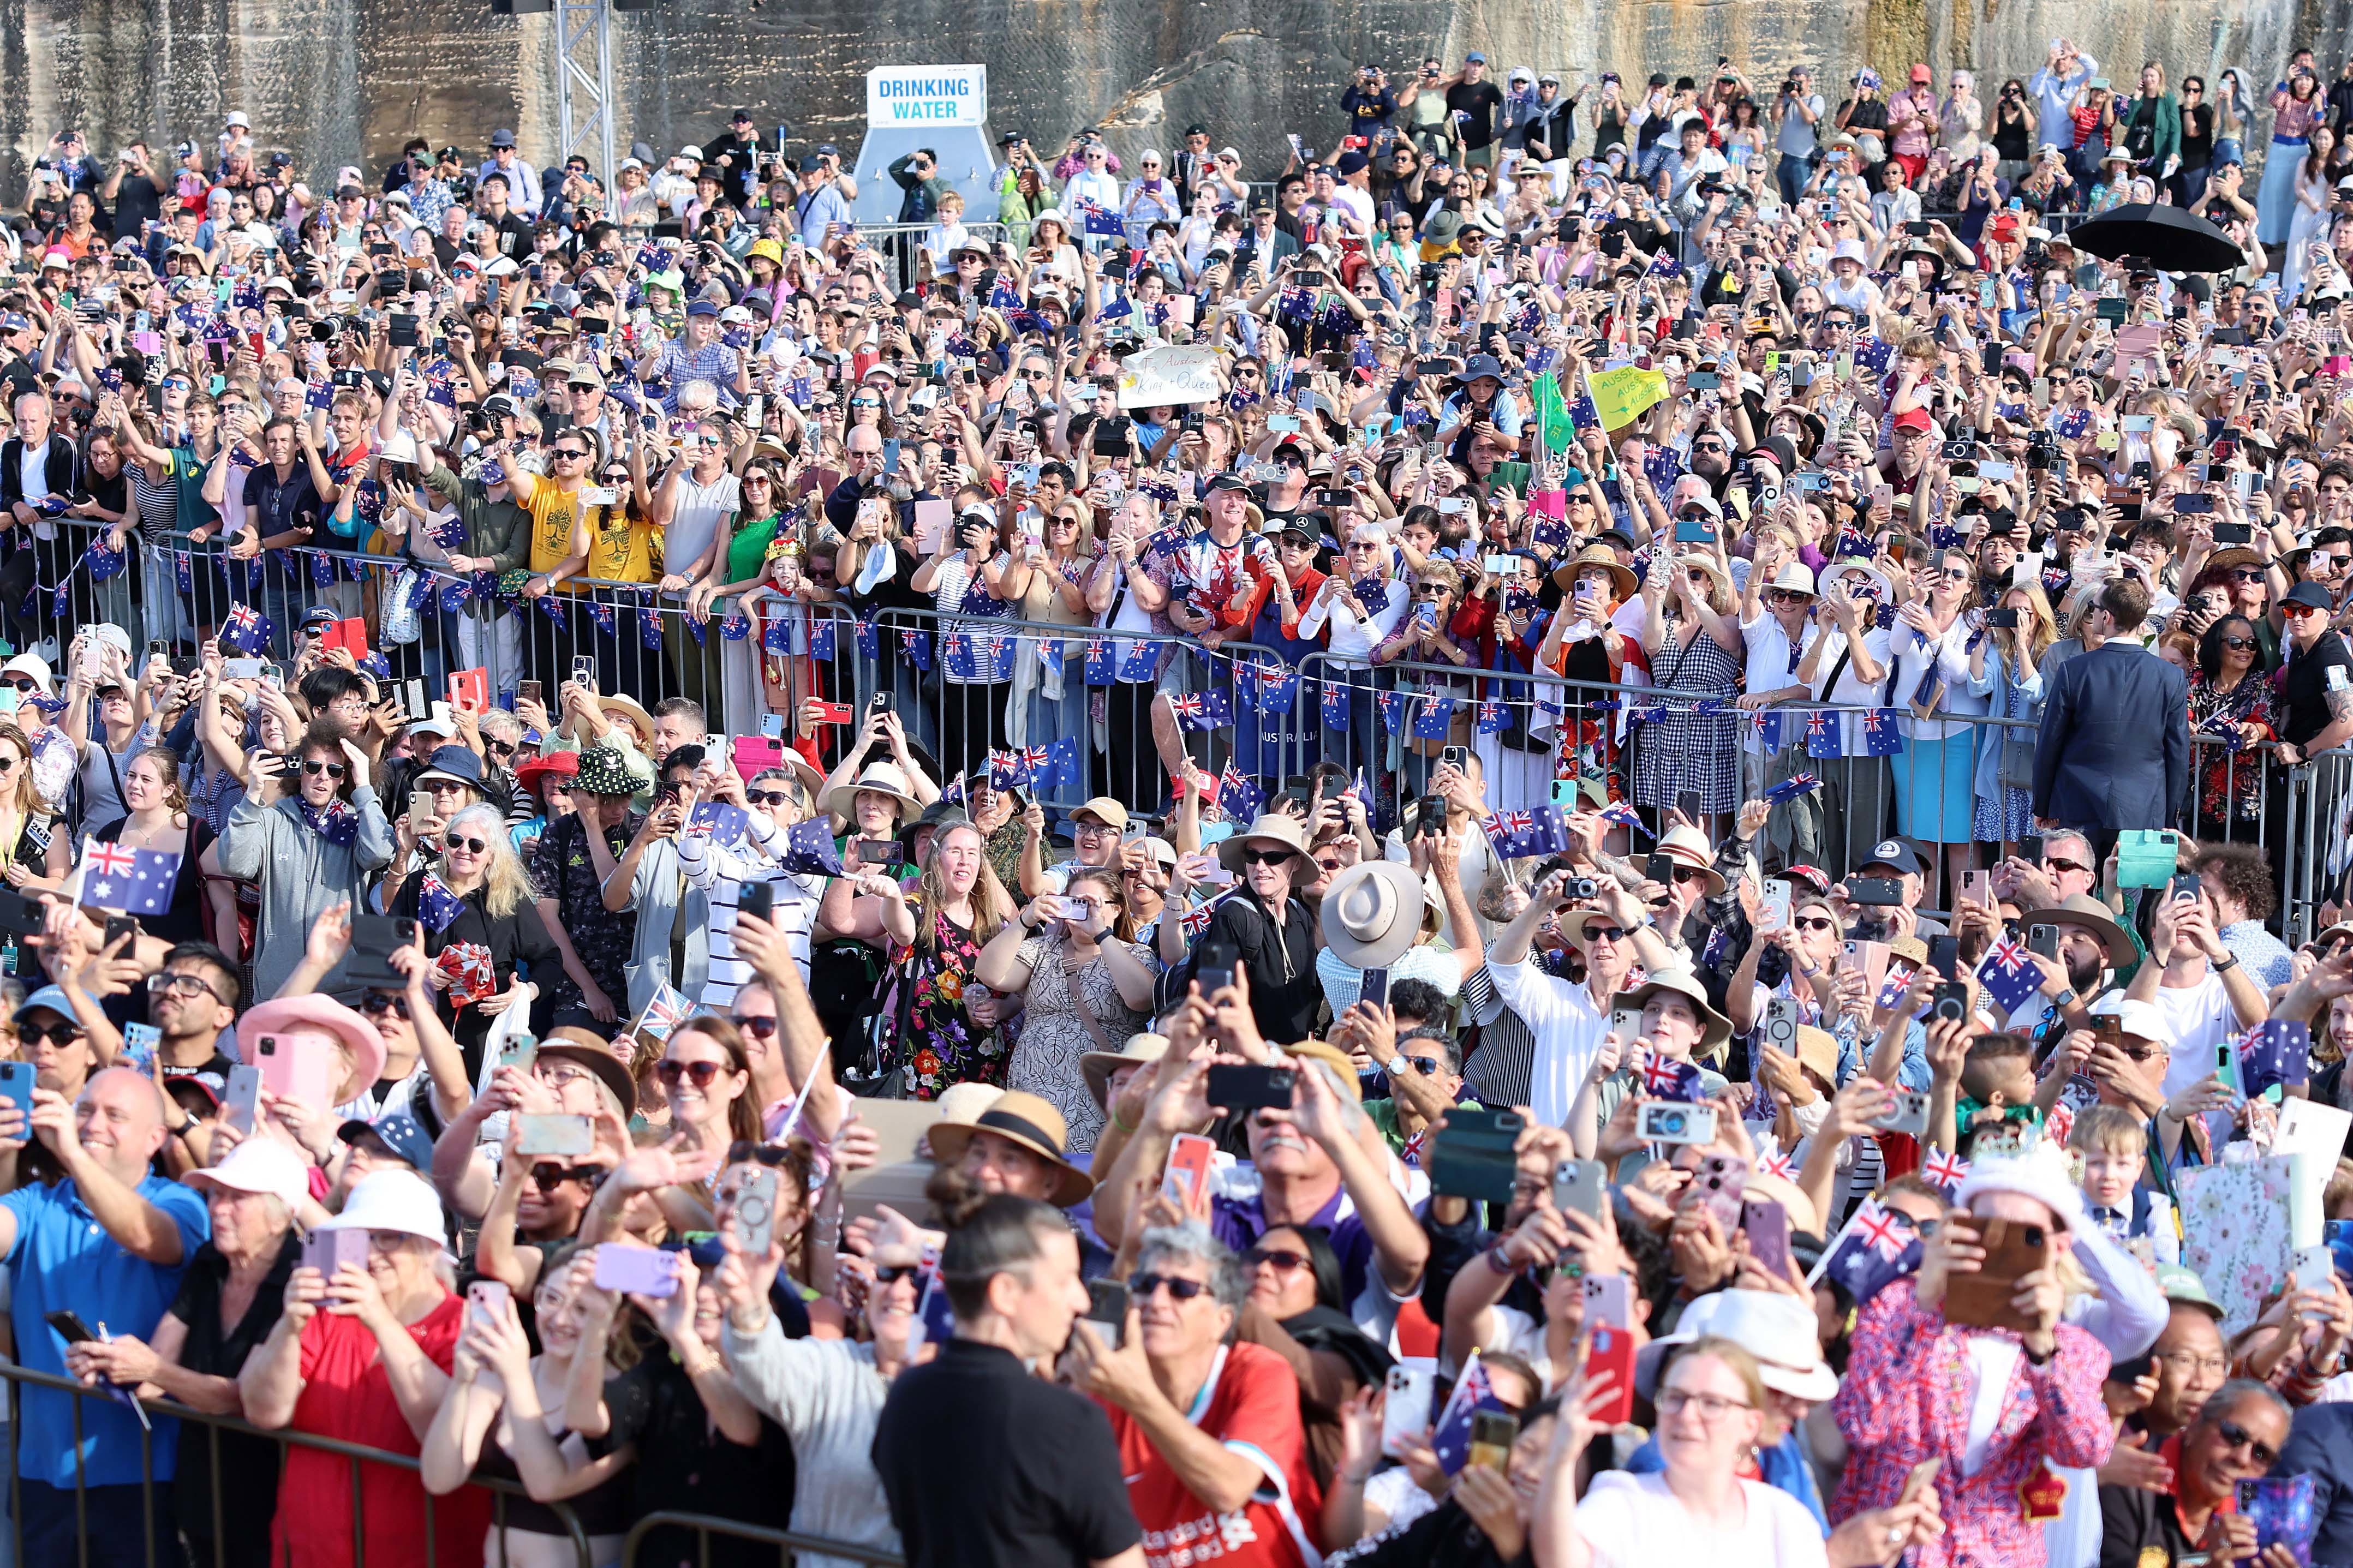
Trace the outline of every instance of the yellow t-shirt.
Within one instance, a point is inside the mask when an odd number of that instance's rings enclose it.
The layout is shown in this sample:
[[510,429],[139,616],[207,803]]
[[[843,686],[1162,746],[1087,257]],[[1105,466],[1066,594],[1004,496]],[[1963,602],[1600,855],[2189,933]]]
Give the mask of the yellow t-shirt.
[[590,545],[583,575],[603,581],[642,583],[655,581],[654,529],[649,520],[629,518],[625,506],[592,508]]
[[[546,574],[567,559],[572,552],[573,534],[581,511],[577,491],[566,492],[544,479],[536,479],[525,508],[532,520],[530,565],[533,574]],[[595,519],[591,519],[591,550],[593,555]]]

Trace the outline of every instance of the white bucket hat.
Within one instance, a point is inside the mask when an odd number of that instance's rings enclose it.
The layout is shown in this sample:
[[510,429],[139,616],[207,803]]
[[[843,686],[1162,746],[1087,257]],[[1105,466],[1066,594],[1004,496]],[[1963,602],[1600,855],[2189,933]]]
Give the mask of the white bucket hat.
[[447,1245],[447,1227],[440,1201],[429,1183],[411,1170],[385,1169],[370,1173],[353,1187],[342,1212],[321,1223],[319,1229],[350,1228],[396,1232]]
[[1648,1342],[1637,1355],[1636,1389],[1649,1397],[1670,1352],[1704,1337],[1722,1337],[1738,1344],[1757,1359],[1761,1380],[1768,1389],[1816,1403],[1830,1399],[1838,1391],[1840,1377],[1820,1360],[1818,1323],[1808,1303],[1782,1293],[1732,1288],[1699,1297],[1685,1306],[1673,1334]]

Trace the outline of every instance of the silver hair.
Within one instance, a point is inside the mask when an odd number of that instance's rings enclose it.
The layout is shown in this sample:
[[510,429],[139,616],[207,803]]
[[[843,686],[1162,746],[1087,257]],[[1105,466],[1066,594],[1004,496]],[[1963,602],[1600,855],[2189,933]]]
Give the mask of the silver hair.
[[1239,1312],[1248,1293],[1249,1280],[1238,1258],[1213,1235],[1204,1221],[1193,1220],[1176,1226],[1155,1226],[1146,1230],[1141,1237],[1135,1268],[1138,1272],[1152,1271],[1158,1261],[1165,1259],[1198,1260],[1208,1267],[1211,1292],[1220,1305]]
[[2278,1390],[2257,1379],[2241,1377],[2227,1380],[2208,1397],[2200,1410],[2198,1421],[2210,1424],[2222,1418],[2223,1414],[2249,1398],[2261,1396],[2275,1406],[2284,1419],[2293,1420],[2294,1409]]

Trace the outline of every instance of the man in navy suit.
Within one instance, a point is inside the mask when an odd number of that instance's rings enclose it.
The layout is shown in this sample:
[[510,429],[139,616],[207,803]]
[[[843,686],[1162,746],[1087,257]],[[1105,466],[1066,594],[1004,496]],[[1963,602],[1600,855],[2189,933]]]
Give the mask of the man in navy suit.
[[2158,828],[2170,825],[2189,788],[2191,766],[2186,678],[2180,669],[2128,639],[2148,614],[2148,592],[2131,579],[2118,578],[2104,587],[2086,614],[2082,634],[2084,652],[2059,665],[2046,695],[2035,760],[2033,813],[2042,827],[2079,829],[2090,837],[2096,859],[2104,861],[2119,830]]

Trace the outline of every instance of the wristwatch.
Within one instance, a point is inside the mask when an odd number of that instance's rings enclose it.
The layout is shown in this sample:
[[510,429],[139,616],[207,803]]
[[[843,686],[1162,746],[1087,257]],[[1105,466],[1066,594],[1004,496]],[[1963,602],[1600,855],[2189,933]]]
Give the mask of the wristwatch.
[[2054,1010],[2063,1010],[2077,1000],[2077,993],[2071,987],[2066,989],[2052,999],[2052,1005]]
[[1407,1060],[1400,1055],[1393,1055],[1385,1065],[1385,1070],[1393,1079],[1404,1076],[1408,1069]]
[[2224,973],[2238,966],[2240,960],[2235,954],[2228,954],[2221,960],[2209,960],[2213,973],[2218,974]]

